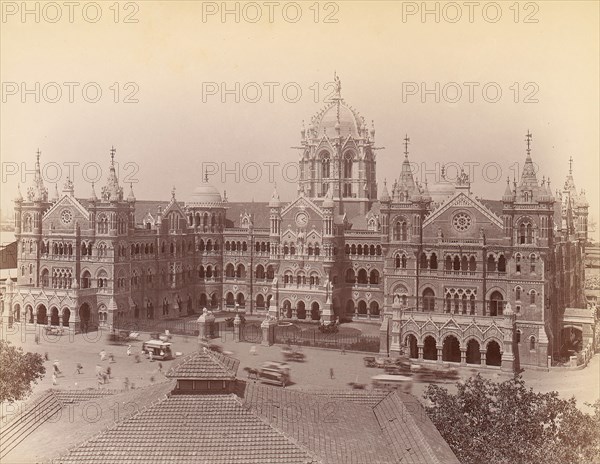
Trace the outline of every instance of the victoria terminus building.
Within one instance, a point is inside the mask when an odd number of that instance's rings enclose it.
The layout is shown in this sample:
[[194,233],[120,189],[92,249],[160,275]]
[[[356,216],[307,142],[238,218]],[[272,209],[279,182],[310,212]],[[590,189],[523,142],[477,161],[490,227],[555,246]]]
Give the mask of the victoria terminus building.
[[281,320],[308,320],[327,324],[337,320],[367,320],[380,322],[381,353],[393,355],[403,352],[414,358],[504,367],[548,367],[548,357],[562,349],[565,330],[584,339],[591,337],[590,324],[570,322],[584,306],[584,255],[587,236],[587,201],[576,189],[570,169],[563,188],[553,193],[548,182],[534,168],[528,135],[521,178],[508,183],[501,199],[478,200],[471,192],[470,180],[464,173],[451,183],[443,177],[436,183],[419,182],[413,175],[406,148],[393,182],[377,187],[375,129],[337,94],[301,131],[298,194],[291,202],[282,201],[275,187],[269,202],[232,202],[205,180],[186,200],[175,197],[159,202],[137,200],[131,186],[121,186],[114,166],[114,149],[106,184],[96,194],[94,187],[76,196],[71,180],[50,196],[40,174],[39,153],[35,179],[23,198],[20,190],[15,201],[16,236],[18,243],[18,278],[4,297],[12,319],[26,323],[59,325],[77,331],[96,325],[118,326],[125,320],[181,318],[205,309],[238,309],[254,313],[265,312]]

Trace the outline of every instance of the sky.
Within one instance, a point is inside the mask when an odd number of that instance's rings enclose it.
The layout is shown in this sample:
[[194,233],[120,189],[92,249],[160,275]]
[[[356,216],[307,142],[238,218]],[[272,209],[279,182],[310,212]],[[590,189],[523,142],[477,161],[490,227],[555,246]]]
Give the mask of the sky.
[[410,138],[409,153],[417,178],[435,182],[441,164],[466,168],[472,175],[472,191],[483,198],[501,199],[508,177],[519,176],[525,157],[525,133],[532,132],[531,154],[541,176],[551,179],[552,190],[562,187],[573,156],[573,174],[578,189],[585,189],[592,218],[597,222],[599,207],[599,2],[480,2],[471,8],[464,2],[168,2],[140,1],[136,2],[81,2],[72,8],[62,2],[3,2],[0,37],[0,76],[2,83],[2,103],[0,111],[1,214],[10,216],[18,182],[31,183],[36,153],[39,148],[47,187],[52,193],[56,181],[59,191],[71,172],[77,196],[88,197],[94,180],[98,194],[106,179],[111,147],[115,147],[121,182],[131,183],[138,199],[169,200],[174,186],[178,200],[188,200],[193,189],[203,182],[203,170],[211,172],[210,181],[232,201],[269,201],[275,180],[283,201],[295,196],[300,129],[325,105],[335,72],[341,79],[343,99],[362,114],[370,125],[374,120],[379,185],[399,176],[406,134]]

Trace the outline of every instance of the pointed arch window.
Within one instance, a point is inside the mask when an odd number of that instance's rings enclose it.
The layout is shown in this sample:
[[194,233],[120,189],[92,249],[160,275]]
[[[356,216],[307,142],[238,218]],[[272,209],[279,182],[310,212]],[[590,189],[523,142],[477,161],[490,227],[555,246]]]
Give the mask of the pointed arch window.
[[[321,164],[321,177],[324,179],[330,178],[330,166],[331,166],[329,153],[325,153],[322,155]],[[325,188],[322,192],[326,193]],[[327,184],[323,184],[324,188]]]

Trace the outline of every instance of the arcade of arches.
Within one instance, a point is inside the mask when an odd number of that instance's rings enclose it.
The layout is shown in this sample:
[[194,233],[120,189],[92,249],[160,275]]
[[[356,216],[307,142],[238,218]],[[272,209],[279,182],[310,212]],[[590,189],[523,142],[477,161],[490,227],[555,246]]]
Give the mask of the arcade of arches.
[[493,339],[487,340],[484,344],[474,338],[469,338],[462,346],[459,340],[455,335],[446,335],[440,342],[432,335],[425,335],[421,343],[415,334],[407,334],[404,340],[405,352],[412,359],[435,361],[440,361],[453,363],[483,365],[492,366],[501,366],[502,353],[499,341]]

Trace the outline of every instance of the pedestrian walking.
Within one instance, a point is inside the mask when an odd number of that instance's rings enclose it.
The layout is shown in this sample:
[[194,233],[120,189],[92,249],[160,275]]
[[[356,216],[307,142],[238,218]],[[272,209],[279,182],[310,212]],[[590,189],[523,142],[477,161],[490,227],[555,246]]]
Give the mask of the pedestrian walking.
[[112,363],[116,363],[115,358],[113,353],[111,353],[107,356],[109,357],[109,362]]
[[334,379],[334,372],[333,368],[330,368],[330,379]]
[[141,355],[137,354],[135,356],[135,361],[136,363],[140,363],[140,356]]
[[127,356],[130,356],[132,351],[132,349],[131,345],[128,345],[127,350]]
[[53,369],[55,374],[57,375],[61,374],[60,367],[59,369],[59,364],[58,360],[55,360],[53,364]]
[[250,349],[250,354],[253,355],[257,355],[257,351],[256,346],[252,346]]
[[100,355],[101,362],[102,360],[103,362],[106,358],[106,353],[104,349],[99,353]]
[[55,372],[53,372],[52,377],[52,381],[54,386],[57,385],[57,376]]
[[153,375],[151,376],[150,377],[150,382],[153,383],[155,379]]
[[154,362],[153,355],[153,353],[150,349],[149,352],[149,360],[150,362]]
[[45,351],[44,356],[45,361],[49,361],[49,356],[47,351],[46,353]]
[[39,336],[37,333],[34,338],[36,344],[39,344]]
[[76,368],[76,372],[77,374],[81,374],[82,367],[83,367],[81,363],[77,363]]
[[111,378],[111,369],[109,365],[106,369],[106,373],[109,379]]
[[105,371],[102,375],[103,384],[107,384],[109,382],[107,373]]
[[341,352],[342,355],[345,355],[346,353],[345,349],[345,345],[342,345]]
[[128,377],[125,377],[124,382],[124,389],[127,390],[129,389],[129,381]]
[[159,372],[162,372],[162,364],[160,361],[158,364],[158,368]]

